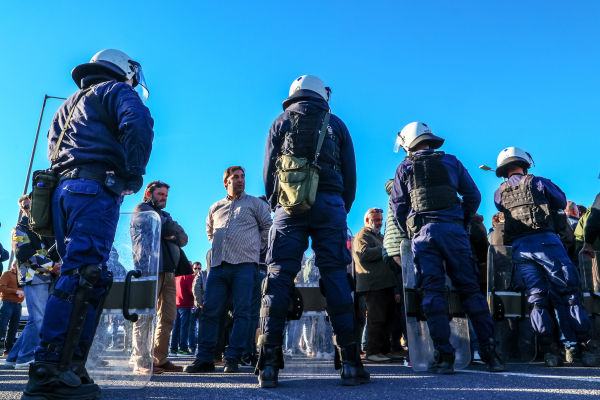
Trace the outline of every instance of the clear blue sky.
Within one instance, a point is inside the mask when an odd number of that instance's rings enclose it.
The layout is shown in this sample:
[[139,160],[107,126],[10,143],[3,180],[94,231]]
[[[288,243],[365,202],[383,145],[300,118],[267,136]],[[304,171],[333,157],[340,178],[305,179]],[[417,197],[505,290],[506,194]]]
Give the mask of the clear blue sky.
[[[187,230],[191,241],[185,249],[190,259],[203,261],[209,245],[205,232],[205,219],[210,205],[225,196],[221,174],[230,165],[243,165],[247,170],[247,193],[263,195],[262,170],[265,140],[272,121],[282,112],[281,105],[293,80],[304,73],[319,76],[333,89],[331,110],[347,124],[355,144],[358,169],[358,194],[347,222],[354,233],[360,229],[364,212],[370,207],[388,208],[384,186],[404,156],[391,152],[397,132],[411,121],[423,121],[447,141],[442,150],[457,155],[479,185],[483,198],[480,211],[489,227],[494,210],[492,195],[502,181],[476,168],[483,163],[494,167],[497,155],[504,147],[519,146],[532,154],[537,165],[531,172],[553,179],[574,202],[590,205],[599,189],[600,71],[600,3],[596,1],[384,1],[371,3],[352,1],[255,2],[73,1],[34,2],[19,0],[0,3],[0,115],[3,189],[0,193],[0,240],[7,248],[18,213],[17,200],[22,192],[31,148],[44,94],[67,97],[77,89],[70,76],[71,69],[104,48],[118,48],[142,63],[151,93],[148,105],[155,120],[155,142],[145,182],[158,179],[172,184],[167,210]],[[47,168],[45,134],[60,101],[49,100],[34,169]],[[127,198],[121,211],[130,211],[141,199],[141,193]]]

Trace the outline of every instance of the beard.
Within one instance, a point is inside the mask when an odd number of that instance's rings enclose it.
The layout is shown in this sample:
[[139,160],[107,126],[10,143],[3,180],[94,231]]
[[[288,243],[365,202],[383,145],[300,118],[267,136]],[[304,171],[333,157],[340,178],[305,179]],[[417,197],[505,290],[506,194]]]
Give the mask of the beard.
[[369,223],[368,225],[371,230],[377,233],[381,233],[382,224],[378,226],[372,223]]
[[166,201],[161,202],[152,196],[146,201],[155,208],[160,209],[164,209],[166,206]]

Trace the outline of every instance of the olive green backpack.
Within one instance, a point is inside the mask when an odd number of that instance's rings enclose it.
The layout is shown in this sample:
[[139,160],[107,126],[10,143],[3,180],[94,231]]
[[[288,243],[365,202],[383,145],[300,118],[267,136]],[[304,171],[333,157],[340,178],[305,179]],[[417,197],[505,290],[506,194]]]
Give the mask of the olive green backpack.
[[277,179],[276,190],[278,202],[288,214],[293,215],[299,214],[305,212],[314,204],[316,196],[319,179],[319,174],[320,168],[317,163],[321,147],[326,134],[331,113],[326,113],[320,133],[315,153],[314,161],[310,162],[307,158],[300,158],[285,154],[278,157],[276,161],[277,175]]

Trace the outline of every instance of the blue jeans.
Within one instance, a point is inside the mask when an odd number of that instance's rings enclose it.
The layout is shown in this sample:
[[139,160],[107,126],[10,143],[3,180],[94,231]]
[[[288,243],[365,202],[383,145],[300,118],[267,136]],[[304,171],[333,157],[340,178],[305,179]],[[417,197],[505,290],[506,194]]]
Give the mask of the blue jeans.
[[22,286],[25,295],[28,314],[28,319],[25,327],[6,359],[10,362],[25,363],[33,360],[35,350],[40,342],[40,333],[47,300],[48,300],[50,283],[43,283],[45,284],[29,285]]
[[197,342],[201,335],[201,328],[202,308],[193,308],[191,314],[190,319],[189,340],[188,338],[190,350],[192,354],[196,353],[197,346]]
[[233,314],[234,320],[228,348],[226,354],[226,358],[240,362],[244,351],[248,334],[248,327],[250,323],[250,310],[256,269],[257,265],[252,263],[231,264],[224,262],[220,265],[211,268],[206,284],[205,301],[202,316],[202,334],[198,349],[197,359],[203,362],[212,363],[219,327],[219,320],[226,302],[222,301],[232,296],[234,309]]
[[259,269],[256,273],[255,278],[252,296],[250,326],[249,324],[248,336],[244,353],[244,356],[254,354],[256,351],[256,331],[260,315],[260,310],[262,293],[261,288],[263,281],[267,277],[267,272]]
[[175,353],[179,350],[185,351],[189,351],[188,341],[189,337],[192,308],[178,308],[176,318],[172,332],[171,341],[171,352]]
[[5,338],[5,352],[10,350],[14,345],[21,314],[22,304],[6,300],[0,300],[0,340]]

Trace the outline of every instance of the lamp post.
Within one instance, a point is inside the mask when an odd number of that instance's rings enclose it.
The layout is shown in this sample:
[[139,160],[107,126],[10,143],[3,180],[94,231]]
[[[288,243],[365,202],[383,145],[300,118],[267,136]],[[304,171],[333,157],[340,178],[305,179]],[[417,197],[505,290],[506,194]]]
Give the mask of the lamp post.
[[[31,155],[25,183],[24,187],[23,194],[26,194],[30,179],[31,172],[36,150],[40,130],[45,108],[46,102],[49,99],[59,99],[66,100],[66,98],[45,95],[41,112],[36,133]],[[11,251],[9,262],[9,268],[11,267],[14,255],[15,254]],[[19,209],[19,214],[17,222],[20,222],[22,215],[21,211]]]

